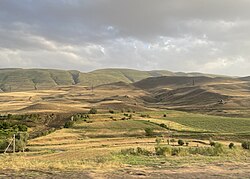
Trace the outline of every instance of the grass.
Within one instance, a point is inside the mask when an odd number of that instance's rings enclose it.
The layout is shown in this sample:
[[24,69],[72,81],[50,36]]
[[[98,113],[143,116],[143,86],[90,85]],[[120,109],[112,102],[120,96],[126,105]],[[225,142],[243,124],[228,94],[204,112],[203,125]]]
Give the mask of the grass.
[[[240,118],[224,117],[207,115],[191,113],[175,111],[165,111],[161,112],[149,112],[149,113],[152,117],[153,118],[158,118],[157,123],[160,123],[159,119],[163,121],[169,121],[188,127],[187,129],[191,131],[194,130],[202,131],[207,131],[221,133],[249,133],[250,131],[250,118]],[[163,117],[163,114],[166,114],[166,117]]]
[[[30,170],[41,171],[59,171],[64,172],[69,171],[74,172],[81,171],[109,173],[114,171],[118,171],[129,166],[131,169],[136,170],[143,168],[147,170],[151,169],[156,170],[160,168],[163,169],[174,170],[183,167],[188,167],[192,165],[194,168],[201,165],[212,165],[218,163],[226,163],[230,160],[230,163],[239,162],[243,165],[248,164],[250,155],[249,151],[240,149],[239,144],[236,144],[236,149],[232,150],[226,149],[228,151],[225,155],[215,156],[190,155],[184,156],[160,156],[152,155],[148,156],[142,155],[124,155],[119,152],[123,149],[140,147],[153,152],[156,145],[154,137],[146,137],[144,132],[140,133],[144,128],[149,127],[161,131],[167,131],[158,125],[151,122],[146,119],[142,120],[139,113],[134,115],[135,119],[114,121],[109,118],[110,114],[103,114],[103,120],[101,114],[91,116],[92,123],[87,123],[83,121],[76,122],[75,128],[57,130],[49,135],[30,140],[28,147],[31,152],[11,154],[4,155],[0,154],[0,171],[6,171],[13,170],[13,173]],[[118,135],[121,131],[125,134],[129,133],[129,130],[133,130],[137,137],[129,137],[125,135]],[[164,112],[150,113],[151,116],[160,117]],[[178,116],[176,111],[168,111],[168,115]],[[190,141],[189,143],[190,147],[196,147],[197,143]],[[111,137],[104,136],[109,132],[114,135]],[[92,134],[103,135],[102,139]],[[124,114],[114,114],[121,117]],[[227,142],[223,146],[227,147]],[[157,119],[163,121],[166,119]],[[199,146],[203,146],[201,143]]]
[[83,122],[76,124],[74,128],[92,129],[101,129],[118,130],[135,130],[149,128],[161,130],[163,129],[157,125],[151,123],[146,121],[134,120],[129,120],[123,121],[119,120],[121,121],[111,121],[101,122],[85,123]]
[[155,71],[150,72],[134,70],[126,69],[108,69],[98,70],[91,72],[87,73],[83,73],[76,71],[57,70],[51,69],[0,69],[0,88],[4,91],[18,91],[31,90],[35,89],[35,84],[38,89],[49,89],[58,85],[71,85],[77,83],[82,85],[89,86],[94,85],[95,86],[103,84],[122,81],[123,82],[129,83],[141,80],[145,78],[151,77],[157,75],[157,76],[167,74],[172,74],[167,71]]

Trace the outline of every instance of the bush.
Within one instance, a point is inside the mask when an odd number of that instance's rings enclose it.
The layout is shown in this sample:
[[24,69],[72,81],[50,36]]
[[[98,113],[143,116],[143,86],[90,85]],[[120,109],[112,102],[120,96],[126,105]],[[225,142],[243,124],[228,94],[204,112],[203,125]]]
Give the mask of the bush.
[[172,151],[170,146],[157,146],[156,145],[155,150],[156,155],[161,155],[166,156],[167,155],[171,155]]
[[241,145],[243,149],[250,149],[250,142],[246,141],[242,142],[242,145]]
[[184,145],[184,141],[180,139],[179,138],[178,143],[181,147],[182,146]]
[[114,110],[109,110],[109,113],[114,114],[115,113]]
[[229,146],[230,149],[234,148],[234,143],[230,143]]
[[151,128],[146,128],[145,130],[146,136],[153,136],[153,129]]
[[91,108],[88,113],[91,114],[97,114],[97,109],[95,108]]
[[163,117],[167,117],[166,113],[165,115],[164,113]]
[[22,124],[18,124],[17,127],[18,125],[18,130],[24,132],[25,132],[29,129],[28,128],[27,126]]
[[217,156],[223,153],[224,153],[224,148],[222,144],[217,142],[216,142],[214,146],[214,154],[213,155]]
[[28,137],[29,137],[28,133],[18,133],[16,136],[16,149],[14,150],[19,151],[24,151],[26,147],[28,141]]
[[74,124],[74,122],[72,121],[67,121],[64,126],[64,128],[72,128]]
[[10,129],[12,125],[11,124],[10,122],[7,122],[3,121],[5,122],[0,122],[0,129]]
[[140,147],[135,148],[137,149],[132,148],[124,149],[121,150],[121,154],[124,155],[142,155],[149,156],[153,154],[152,152],[147,150]]
[[216,143],[214,141],[210,140],[210,146],[215,146]]
[[140,117],[146,118],[150,118],[150,115],[148,114],[141,114]]
[[8,141],[6,140],[0,140],[0,152],[5,152],[3,151],[7,148],[8,144]]
[[163,128],[168,129],[168,126],[166,124],[162,123],[159,125],[159,126]]

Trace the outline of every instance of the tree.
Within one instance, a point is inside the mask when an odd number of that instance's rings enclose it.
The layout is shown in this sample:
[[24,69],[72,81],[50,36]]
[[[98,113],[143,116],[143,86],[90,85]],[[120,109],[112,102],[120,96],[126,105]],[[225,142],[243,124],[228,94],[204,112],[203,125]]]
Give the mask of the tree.
[[234,147],[234,143],[230,143],[229,146],[230,150],[231,149]]
[[184,141],[180,139],[178,140],[178,144],[182,146],[183,144],[184,146]]
[[250,149],[250,142],[244,141],[246,142],[242,142],[242,148],[245,149]]

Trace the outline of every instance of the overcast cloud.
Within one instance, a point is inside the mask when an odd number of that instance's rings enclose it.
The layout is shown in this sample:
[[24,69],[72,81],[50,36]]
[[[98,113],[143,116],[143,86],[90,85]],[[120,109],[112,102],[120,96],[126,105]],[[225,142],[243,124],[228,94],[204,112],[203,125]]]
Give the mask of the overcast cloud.
[[196,71],[210,73],[245,76],[250,75],[250,0],[244,0],[118,0],[21,0],[0,0],[0,68],[12,67],[33,68],[49,68],[72,69],[83,71],[88,71],[100,68],[114,67],[133,68],[143,70],[161,69],[175,71]]

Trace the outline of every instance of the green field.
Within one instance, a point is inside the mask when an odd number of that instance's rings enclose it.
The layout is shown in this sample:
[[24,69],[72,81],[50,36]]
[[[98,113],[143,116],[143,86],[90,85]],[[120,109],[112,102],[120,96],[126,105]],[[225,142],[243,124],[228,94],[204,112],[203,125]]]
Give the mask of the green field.
[[[149,114],[153,118],[161,119],[163,121],[171,121],[200,131],[204,130],[209,132],[224,133],[250,133],[250,118],[236,118],[226,117],[214,116],[199,114],[191,113],[176,111],[166,111],[162,112],[150,112],[146,113]],[[166,117],[163,117],[163,114],[166,114]]]

